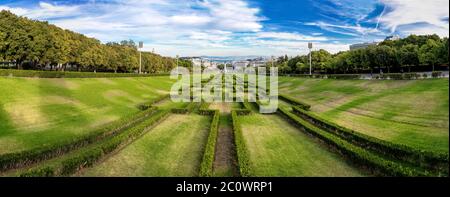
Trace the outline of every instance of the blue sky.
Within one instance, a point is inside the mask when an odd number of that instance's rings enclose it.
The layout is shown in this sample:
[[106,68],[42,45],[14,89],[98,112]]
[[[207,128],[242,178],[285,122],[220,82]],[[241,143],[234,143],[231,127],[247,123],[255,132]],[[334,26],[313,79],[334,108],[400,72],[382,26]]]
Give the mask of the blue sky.
[[290,56],[307,53],[307,42],[313,42],[316,50],[322,48],[334,53],[343,50],[348,50],[349,45],[354,43],[379,41],[390,35],[406,36],[412,34],[436,34],[447,37],[449,33],[449,0],[431,0],[427,1],[417,0],[0,0],[0,9],[9,10],[19,15],[40,20],[45,20],[60,27],[82,33],[90,37],[95,37],[103,42],[129,39],[145,41],[145,50],[150,51],[154,49],[157,53],[169,56],[179,55],[184,56],[210,55],[217,56],[236,56],[259,55],[264,56],[289,54]]

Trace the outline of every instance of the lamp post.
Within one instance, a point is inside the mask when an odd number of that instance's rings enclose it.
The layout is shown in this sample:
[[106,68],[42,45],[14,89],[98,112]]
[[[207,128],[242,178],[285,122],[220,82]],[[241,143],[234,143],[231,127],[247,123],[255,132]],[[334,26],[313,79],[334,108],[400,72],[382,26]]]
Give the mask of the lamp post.
[[308,43],[308,47],[310,52],[309,55],[310,70],[310,74],[308,75],[312,75],[312,52],[313,44],[312,43]]
[[143,43],[141,40],[139,43],[139,57],[140,55],[139,62],[139,74],[142,74],[142,53],[141,49],[143,48]]
[[271,59],[271,67],[274,67],[274,56],[272,54]]
[[177,73],[180,74],[179,71],[179,63],[178,58],[179,60],[179,55],[176,55],[176,63],[177,69]]

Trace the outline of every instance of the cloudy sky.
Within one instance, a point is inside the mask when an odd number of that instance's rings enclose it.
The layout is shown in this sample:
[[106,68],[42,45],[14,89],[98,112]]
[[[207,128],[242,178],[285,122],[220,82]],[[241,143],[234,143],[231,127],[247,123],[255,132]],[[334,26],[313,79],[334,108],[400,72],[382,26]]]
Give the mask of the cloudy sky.
[[0,0],[0,10],[5,9],[22,16],[40,20],[45,20],[60,27],[82,33],[90,37],[95,37],[103,42],[129,39],[145,41],[145,50],[154,50],[158,53],[169,56],[179,55],[184,56],[209,55],[218,56],[235,56],[258,55],[264,56],[288,54],[288,55],[307,54],[307,42],[314,42],[316,49],[321,48],[334,52],[348,49],[349,45],[355,43],[377,41],[394,34],[404,36],[411,34],[435,34],[448,37],[449,31],[449,0],[281,0]]

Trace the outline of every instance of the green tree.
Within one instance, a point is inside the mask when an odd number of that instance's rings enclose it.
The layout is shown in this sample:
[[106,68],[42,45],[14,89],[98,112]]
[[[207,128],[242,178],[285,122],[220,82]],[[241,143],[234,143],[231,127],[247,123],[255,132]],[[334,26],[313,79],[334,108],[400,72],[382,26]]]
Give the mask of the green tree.
[[326,64],[331,58],[331,54],[327,51],[323,49],[318,50],[320,51],[313,51],[312,54],[312,58],[313,70],[325,70],[326,68]]
[[419,65],[420,61],[419,60],[419,49],[417,45],[409,44],[402,46],[400,50],[398,51],[397,55],[397,59],[401,66],[406,67],[408,67],[408,72],[412,72],[410,70],[411,66],[418,65]]
[[436,41],[432,39],[429,39],[426,44],[419,48],[419,58],[421,63],[423,64],[427,64],[432,66],[432,69],[434,72],[435,68],[435,63],[436,65],[439,61],[438,55],[440,50],[441,50],[441,43]]
[[388,72],[389,74],[390,72],[390,70],[393,65],[396,64],[396,57],[395,52],[393,48],[388,46],[380,46],[375,48],[376,57],[376,61],[380,68],[387,68]]

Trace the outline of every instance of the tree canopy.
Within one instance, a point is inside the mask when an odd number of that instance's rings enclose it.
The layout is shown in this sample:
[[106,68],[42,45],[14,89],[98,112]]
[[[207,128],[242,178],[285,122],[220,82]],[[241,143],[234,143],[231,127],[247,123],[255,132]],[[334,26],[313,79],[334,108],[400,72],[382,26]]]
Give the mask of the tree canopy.
[[[394,41],[384,41],[375,46],[371,46],[367,48],[348,51],[331,54],[325,50],[312,51],[312,62],[313,72],[318,73],[340,74],[378,72],[409,72],[412,67],[424,67],[424,69],[433,70],[436,65],[446,65],[448,69],[448,57],[449,51],[448,42],[448,38],[441,38],[436,35],[411,35],[406,38]],[[280,56],[275,63],[281,74],[309,74],[309,54],[294,57],[289,59],[287,56]]]
[[[0,11],[0,60],[14,63],[20,69],[44,69],[61,70],[72,69],[82,71],[132,72],[137,72],[139,65],[139,52],[135,42],[131,40],[103,44],[98,40],[68,30],[64,30],[48,23],[17,16],[8,11]],[[144,72],[153,73],[157,73],[168,72],[176,66],[176,59],[165,57],[149,52],[142,52],[142,66]],[[189,61],[182,60],[180,66],[190,67]]]

